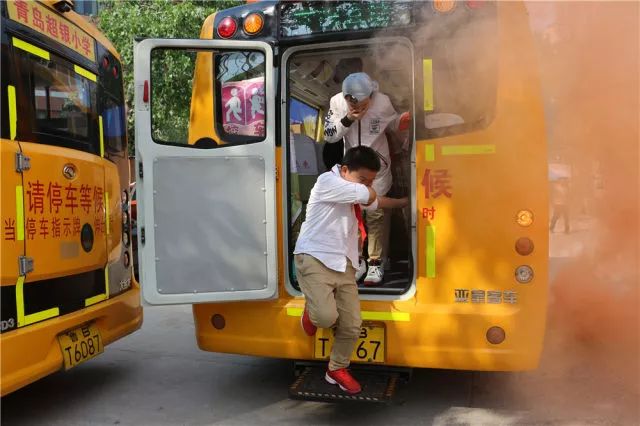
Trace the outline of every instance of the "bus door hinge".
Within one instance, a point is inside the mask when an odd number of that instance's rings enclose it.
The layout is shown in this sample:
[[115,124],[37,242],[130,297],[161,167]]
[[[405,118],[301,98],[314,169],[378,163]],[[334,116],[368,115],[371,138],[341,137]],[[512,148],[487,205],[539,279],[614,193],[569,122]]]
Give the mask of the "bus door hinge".
[[139,168],[138,171],[138,175],[141,180],[143,177],[143,163],[140,161],[138,164]]
[[275,180],[278,181],[279,179],[279,170],[277,166],[275,169]]
[[30,158],[20,152],[16,153],[16,171],[20,173],[31,168],[30,162]]
[[25,256],[20,256],[18,257],[19,265],[19,275],[21,276],[25,276],[26,274],[34,271],[34,262],[33,258]]
[[141,228],[140,239],[141,246],[145,244],[146,237],[145,239],[145,228],[143,225]]

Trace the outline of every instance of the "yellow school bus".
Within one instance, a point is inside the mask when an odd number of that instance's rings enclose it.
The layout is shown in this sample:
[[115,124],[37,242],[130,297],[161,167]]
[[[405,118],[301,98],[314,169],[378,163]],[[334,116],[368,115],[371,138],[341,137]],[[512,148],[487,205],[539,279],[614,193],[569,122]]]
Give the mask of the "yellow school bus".
[[104,346],[138,329],[142,321],[139,285],[131,280],[130,226],[128,209],[129,171],[127,153],[125,109],[120,59],[112,44],[89,22],[73,11],[71,1],[17,1],[2,2],[2,81],[1,172],[2,178],[1,283],[2,321],[1,348],[1,391],[4,395],[62,368],[68,369],[103,352]]
[[[323,122],[332,96],[341,91],[341,81],[349,72],[363,70],[379,83],[379,90],[388,95],[397,112],[410,111],[413,125],[408,138],[389,134],[394,181],[391,195],[410,195],[410,208],[392,212],[384,283],[375,287],[359,286],[364,330],[353,354],[353,361],[387,366],[516,371],[536,368],[543,345],[547,298],[547,239],[546,146],[543,110],[534,47],[524,4],[515,2],[257,2],[218,12],[205,20],[199,40],[144,39],[135,52],[136,123],[141,281],[145,299],[153,304],[192,303],[197,343],[202,350],[311,361],[328,359],[332,336],[326,329],[309,339],[299,327],[304,301],[296,281],[292,253],[313,182],[329,166],[330,146],[323,144]],[[177,132],[158,118],[154,95],[172,82],[162,66],[168,60],[189,64],[193,70],[182,93],[190,100],[190,110],[175,111],[188,123]]]

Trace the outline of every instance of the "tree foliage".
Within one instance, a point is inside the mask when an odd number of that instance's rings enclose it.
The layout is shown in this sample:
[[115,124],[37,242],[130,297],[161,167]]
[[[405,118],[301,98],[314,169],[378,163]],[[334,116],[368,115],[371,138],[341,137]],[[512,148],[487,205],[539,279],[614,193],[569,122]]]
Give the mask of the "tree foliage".
[[[134,145],[134,118],[133,51],[135,38],[198,38],[202,24],[209,15],[216,11],[235,6],[242,3],[238,1],[170,0],[121,0],[117,1],[101,1],[98,19],[98,25],[121,55],[125,89],[125,97],[128,110],[128,134],[131,153]],[[186,131],[188,123],[193,65],[188,54],[181,57],[168,57],[162,68],[163,77],[162,81],[168,83],[154,88],[154,99],[153,106],[154,120],[161,122],[163,129],[174,129],[178,133]],[[169,138],[173,135],[161,135]]]

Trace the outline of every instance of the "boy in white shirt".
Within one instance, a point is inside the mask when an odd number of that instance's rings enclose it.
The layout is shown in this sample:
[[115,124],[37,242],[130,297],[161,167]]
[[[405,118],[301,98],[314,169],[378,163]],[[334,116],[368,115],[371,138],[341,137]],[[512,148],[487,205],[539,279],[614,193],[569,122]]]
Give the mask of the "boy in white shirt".
[[[342,83],[342,91],[331,98],[330,107],[325,120],[324,140],[328,143],[334,143],[344,139],[345,150],[359,146],[370,146],[378,155],[381,161],[381,167],[372,186],[378,195],[386,195],[392,185],[392,176],[389,144],[386,136],[385,131],[401,132],[409,128],[410,117],[409,113],[397,114],[388,96],[377,91],[377,84],[365,73],[359,72],[348,75]],[[386,250],[389,231],[389,217],[385,218],[385,211],[381,207],[367,211],[366,216],[369,237],[368,244],[368,254],[369,264],[364,282],[366,286],[382,284],[384,270],[382,264],[383,246]],[[364,274],[364,264],[358,268],[357,280]]]
[[319,176],[311,192],[306,214],[294,252],[297,280],[306,299],[306,306],[301,320],[303,329],[307,335],[313,336],[318,328],[336,328],[335,338],[325,379],[330,383],[339,385],[341,389],[351,394],[360,393],[361,387],[347,370],[352,352],[359,336],[361,323],[360,308],[355,272],[359,262],[359,229],[363,239],[366,235],[361,214],[361,206],[367,209],[405,207],[408,202],[407,198],[393,199],[377,195],[372,185],[380,168],[380,159],[374,150],[365,146],[360,146],[347,151],[341,164]]

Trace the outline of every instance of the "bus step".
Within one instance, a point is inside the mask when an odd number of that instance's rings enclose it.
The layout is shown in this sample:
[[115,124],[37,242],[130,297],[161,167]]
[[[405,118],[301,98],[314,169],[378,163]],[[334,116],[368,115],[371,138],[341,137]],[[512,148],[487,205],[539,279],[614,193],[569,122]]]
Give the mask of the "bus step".
[[350,370],[354,377],[358,380],[362,387],[362,391],[356,395],[350,395],[343,391],[336,385],[329,384],[325,379],[326,363],[318,364],[309,363],[300,365],[296,363],[296,370],[299,374],[289,389],[289,395],[291,399],[329,402],[350,401],[384,403],[391,403],[398,386],[407,382],[411,371],[407,369],[397,369],[379,366],[365,366],[351,365]]

